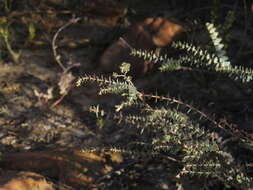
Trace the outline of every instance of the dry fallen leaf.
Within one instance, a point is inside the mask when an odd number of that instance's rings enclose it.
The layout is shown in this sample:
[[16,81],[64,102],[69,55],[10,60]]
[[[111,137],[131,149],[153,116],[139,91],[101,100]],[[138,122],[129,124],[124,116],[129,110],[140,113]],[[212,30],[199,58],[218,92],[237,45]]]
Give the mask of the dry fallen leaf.
[[47,182],[44,176],[41,175],[36,173],[30,172],[7,171],[4,171],[4,172],[0,177],[0,190],[54,190],[53,184]]
[[[31,152],[9,153],[3,154],[3,159],[0,163],[1,168],[12,170],[26,170],[31,171],[42,172],[47,175],[47,177],[55,178],[59,178],[59,181],[70,186],[78,187],[89,186],[94,186],[97,178],[105,175],[112,171],[113,167],[114,167],[123,162],[123,156],[119,153],[109,152],[105,153],[101,152],[84,152],[78,148],[74,148],[66,151],[53,151]],[[6,189],[0,189],[1,190],[8,190]]]
[[[143,60],[129,55],[132,48],[139,50],[152,50],[159,53],[160,49],[170,44],[177,36],[185,31],[183,26],[172,21],[168,19],[159,17],[160,18],[148,18],[144,20],[144,22],[134,24],[130,26],[128,32],[122,37],[124,41],[119,40],[112,44],[104,53],[101,58],[101,64],[102,68],[105,72],[109,72],[118,71],[118,67],[122,62],[126,62],[131,63],[131,74],[137,75],[143,73],[145,73],[153,68],[154,64]],[[125,41],[129,44],[128,45],[124,42]]]

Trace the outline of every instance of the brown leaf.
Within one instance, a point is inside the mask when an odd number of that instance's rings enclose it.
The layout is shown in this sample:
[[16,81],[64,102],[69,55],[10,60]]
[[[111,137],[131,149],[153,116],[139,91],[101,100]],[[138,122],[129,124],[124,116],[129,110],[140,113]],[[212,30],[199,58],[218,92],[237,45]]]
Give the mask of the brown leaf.
[[94,153],[90,152],[83,152],[78,148],[74,149],[64,151],[51,151],[35,152],[13,153],[9,153],[3,154],[4,160],[0,162],[1,168],[15,170],[26,170],[39,172],[45,174],[49,177],[55,178],[59,178],[61,182],[71,186],[79,187],[86,186],[90,186],[94,185],[97,178],[103,176],[112,170],[113,167],[123,162],[123,158],[121,154],[117,153],[110,152],[106,153],[100,152]]
[[48,183],[44,177],[43,176],[36,173],[30,172],[25,172],[9,171],[5,171],[0,177],[0,190],[32,190],[30,189],[37,190],[54,190],[53,184]]
[[183,26],[172,21],[168,19],[159,17],[155,19],[153,18],[148,18],[144,20],[144,22],[134,24],[130,26],[128,32],[122,38],[129,44],[127,45],[121,40],[119,40],[114,43],[106,50],[102,56],[100,62],[101,60],[102,69],[107,72],[117,71],[119,66],[122,62],[126,62],[131,63],[131,74],[137,75],[143,73],[145,73],[153,68],[155,64],[142,60],[144,59],[137,58],[129,55],[131,51],[131,47],[138,50],[144,50],[160,52],[160,49],[170,44],[177,36],[185,31]]

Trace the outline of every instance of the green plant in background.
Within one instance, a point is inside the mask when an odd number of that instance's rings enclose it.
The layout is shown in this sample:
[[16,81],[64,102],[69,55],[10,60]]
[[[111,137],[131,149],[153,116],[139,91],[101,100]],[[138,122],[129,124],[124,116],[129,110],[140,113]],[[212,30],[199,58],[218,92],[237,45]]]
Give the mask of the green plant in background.
[[[6,17],[2,17],[1,19],[0,17],[0,39],[2,39],[3,43],[3,44],[14,63],[18,63],[20,62],[20,58],[22,54],[22,48],[21,48],[18,50],[14,50],[10,38],[11,36],[15,38],[18,37],[18,36],[14,30],[15,30],[15,27],[11,27],[12,22],[7,18]],[[29,22],[28,20],[28,23],[24,23],[27,28],[28,32],[28,36],[25,43],[21,46],[25,46],[27,43],[33,41],[36,36],[36,28],[33,22]]]
[[15,63],[19,63],[19,60],[22,52],[20,51],[22,50],[18,50],[17,52],[13,50],[9,37],[10,35],[10,29],[9,27],[10,23],[8,23],[7,19],[2,19],[0,23],[0,36],[4,43],[7,50],[11,57],[14,62]]
[[221,15],[221,9],[222,11],[221,7],[221,3],[220,0],[213,0],[212,3],[213,4],[212,8],[210,12],[210,18],[211,22],[215,24],[216,25],[220,23]]
[[[25,18],[26,17],[20,16],[22,17],[16,19],[15,14],[11,14],[16,11],[11,9],[13,8],[13,7],[16,2],[12,0],[0,0],[0,11],[4,12],[5,14],[0,17],[0,34],[1,46],[5,48],[7,51],[10,57],[14,63],[19,63],[22,52],[22,47],[26,46],[28,42],[32,41],[36,36],[36,28],[33,20]],[[22,41],[24,41],[19,39],[26,39],[25,43],[19,44],[18,45],[18,40]],[[27,36],[25,31],[23,30],[27,30],[28,34]],[[21,22],[23,25],[22,28],[20,24]],[[21,48],[16,48],[16,47],[20,47]],[[19,49],[17,50],[14,49]]]
[[226,44],[229,44],[231,40],[231,36],[229,31],[230,31],[235,21],[235,12],[233,11],[228,11],[227,16],[226,14],[225,20],[222,26],[221,33],[221,35],[225,43],[225,49],[229,46]]
[[3,8],[5,13],[9,13],[12,9],[12,6],[13,0],[0,0],[1,5],[2,3],[2,8]]
[[[228,11],[225,16],[222,16],[221,8],[221,4],[220,0],[213,0],[213,8],[211,9],[211,13],[210,17],[211,23],[212,23],[216,26],[217,30],[221,36],[224,42],[224,46],[225,50],[227,48],[230,41],[230,35],[229,31],[230,31],[235,21],[235,11]],[[224,21],[223,19],[224,17]]]
[[29,31],[28,41],[32,41],[36,36],[36,28],[34,23],[30,22],[28,25],[28,33]]

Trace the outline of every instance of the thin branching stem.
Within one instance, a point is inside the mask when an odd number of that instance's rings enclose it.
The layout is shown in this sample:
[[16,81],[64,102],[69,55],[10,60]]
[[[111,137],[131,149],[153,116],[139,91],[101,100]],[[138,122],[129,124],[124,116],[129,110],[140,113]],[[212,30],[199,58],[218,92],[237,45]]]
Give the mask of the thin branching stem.
[[70,22],[68,22],[57,30],[57,31],[53,37],[52,44],[52,49],[54,57],[56,61],[64,72],[66,72],[67,69],[63,64],[60,59],[60,55],[58,55],[57,50],[57,48],[56,41],[60,33],[66,28],[72,24],[76,23],[81,19],[79,18],[73,18],[68,21]]

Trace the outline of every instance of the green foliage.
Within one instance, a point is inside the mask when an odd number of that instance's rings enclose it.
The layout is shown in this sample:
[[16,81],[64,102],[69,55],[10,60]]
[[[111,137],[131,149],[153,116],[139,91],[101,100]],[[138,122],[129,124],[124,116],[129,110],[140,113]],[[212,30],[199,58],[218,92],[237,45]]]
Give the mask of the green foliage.
[[220,0],[213,0],[213,7],[211,11],[210,19],[211,21],[216,27],[221,35],[221,36],[225,43],[224,46],[225,50],[228,46],[229,41],[230,43],[230,34],[229,32],[233,25],[235,21],[235,11],[228,11],[225,16],[226,17],[222,16],[221,8],[221,4],[222,4]]
[[[116,105],[114,110],[110,110],[110,114],[98,106],[90,109],[95,113],[99,119],[99,125],[104,125],[101,119],[106,115],[117,121],[140,129],[140,133],[144,138],[136,139],[136,142],[131,142],[127,145],[112,150],[131,155],[132,158],[139,159],[139,157],[146,159],[151,157],[155,159],[165,158],[168,163],[171,162],[178,167],[174,175],[178,187],[183,187],[187,180],[203,180],[203,187],[205,187],[206,178],[214,183],[221,183],[228,187],[234,187],[237,189],[246,189],[253,186],[253,179],[247,175],[245,168],[235,159],[223,142],[223,137],[217,132],[217,128],[221,129],[227,133],[225,127],[219,124],[206,114],[193,106],[175,98],[165,97],[157,95],[152,95],[139,92],[133,82],[131,77],[127,75],[130,69],[130,64],[124,63],[120,66],[121,74],[115,73],[111,77],[107,78],[87,75],[80,78],[77,82],[77,86],[89,82],[95,82],[99,84],[100,88],[99,94],[115,94],[119,95],[123,98],[120,104]],[[235,19],[234,12],[228,12],[224,24],[217,27],[211,23],[206,23],[205,26],[209,34],[212,45],[208,47],[180,41],[172,42],[171,47],[181,51],[181,53],[178,58],[173,58],[166,55],[158,55],[152,51],[131,49],[131,55],[155,63],[160,63],[160,71],[167,71],[182,70],[210,72],[222,74],[229,77],[233,80],[245,83],[252,81],[253,77],[253,70],[232,64],[228,56],[226,51],[229,40],[228,32],[232,26]],[[219,7],[220,1],[216,0],[212,15],[212,22],[217,23],[220,16]],[[154,105],[146,103],[145,99],[150,99],[160,103]],[[204,120],[209,122],[201,122]]]
[[[6,10],[7,16],[4,16],[0,17],[0,40],[4,43],[2,43],[4,48],[6,49],[10,57],[14,63],[20,63],[20,59],[22,52],[22,48],[26,46],[28,42],[30,42],[35,39],[36,35],[36,28],[34,22],[32,21],[27,20],[22,17],[20,22],[11,16],[10,17],[12,9],[11,11],[12,0],[6,0],[4,1],[5,7],[5,9],[9,8]],[[19,44],[18,41],[21,39],[25,39],[23,44]],[[23,31],[22,31],[24,26],[28,31],[28,35],[24,33],[27,33]],[[20,27],[22,25],[18,25],[22,22],[23,27]]]
[[3,5],[0,5],[0,7],[4,9],[5,13],[7,13],[11,11],[12,10],[12,6],[13,0],[1,0],[0,3],[1,4]]
[[150,52],[138,50],[132,50],[131,55],[143,58],[145,60],[150,61],[155,63],[159,62],[162,63],[160,70],[163,71],[175,70],[184,69],[191,70],[198,69],[202,69],[203,71],[216,72],[222,73],[227,75],[234,80],[239,81],[245,83],[250,82],[253,78],[253,69],[246,68],[239,66],[232,66],[224,48],[224,45],[215,26],[210,23],[206,23],[206,26],[209,33],[214,46],[214,51],[206,50],[198,46],[193,45],[186,42],[173,42],[171,46],[176,49],[182,50],[187,53],[180,55],[178,59],[169,58],[165,55],[157,56],[154,52]]
[[116,110],[117,112],[126,107],[133,105],[137,99],[137,94],[138,92],[136,88],[133,84],[131,80],[131,77],[126,75],[129,72],[130,68],[129,64],[122,63],[121,70],[122,74],[113,73],[113,78],[110,78],[106,79],[102,77],[92,76],[85,76],[80,78],[77,82],[77,86],[80,86],[82,83],[87,82],[94,82],[98,83],[100,87],[100,91],[99,93],[100,95],[107,94],[119,94],[126,98],[126,99],[122,104],[116,105]]
[[[165,156],[168,162],[174,162],[178,165],[177,178],[178,187],[185,183],[185,177],[192,178],[206,178],[222,182],[238,188],[243,189],[252,185],[252,179],[247,176],[243,168],[235,161],[231,155],[222,144],[222,138],[216,133],[209,130],[205,127],[200,125],[198,120],[191,119],[189,111],[196,112],[197,109],[190,105],[177,100],[164,97],[148,95],[139,92],[134,85],[131,79],[127,74],[129,70],[129,64],[124,63],[121,67],[121,74],[114,74],[113,79],[93,76],[80,77],[76,84],[79,86],[83,83],[90,82],[97,82],[101,86],[99,94],[112,93],[120,95],[124,98],[121,104],[115,106],[115,111],[112,115],[115,120],[126,123],[130,126],[134,126],[141,129],[141,134],[150,133],[154,135],[147,135],[152,136],[142,141],[137,141],[134,147],[132,142],[127,146],[116,149],[122,153],[131,155],[138,160],[139,157],[146,158],[153,157],[155,160]],[[145,98],[158,99],[165,102],[160,106],[151,106],[142,99]],[[99,118],[107,113],[98,107],[93,107],[92,111],[96,113]],[[137,114],[130,114],[125,112],[130,109],[137,110]],[[197,111],[200,115],[209,119],[203,112]],[[181,106],[176,108],[170,105],[173,103]],[[185,107],[189,109],[180,109],[180,107]],[[155,60],[157,57],[151,57]]]
[[220,0],[213,0],[213,7],[211,11],[211,19],[212,23],[216,23],[214,24],[221,23],[219,22],[221,11],[220,13],[221,7],[220,9],[221,4]]
[[32,23],[29,23],[28,29],[29,35],[28,40],[31,41],[36,37],[36,29],[34,23],[30,22]]
[[217,56],[219,60],[220,67],[229,67],[231,64],[228,57],[227,57],[226,53],[224,49],[224,43],[223,45],[222,40],[219,36],[219,34],[216,28],[213,24],[209,23],[206,23],[207,30],[208,30],[213,43],[215,48],[215,53]]
[[21,57],[21,50],[20,50],[17,52],[14,51],[11,45],[11,43],[9,39],[10,32],[9,27],[10,23],[6,23],[8,22],[4,20],[1,20],[0,23],[0,36],[3,40],[5,44],[6,48],[12,59],[15,63],[18,63],[19,61],[20,55]]

